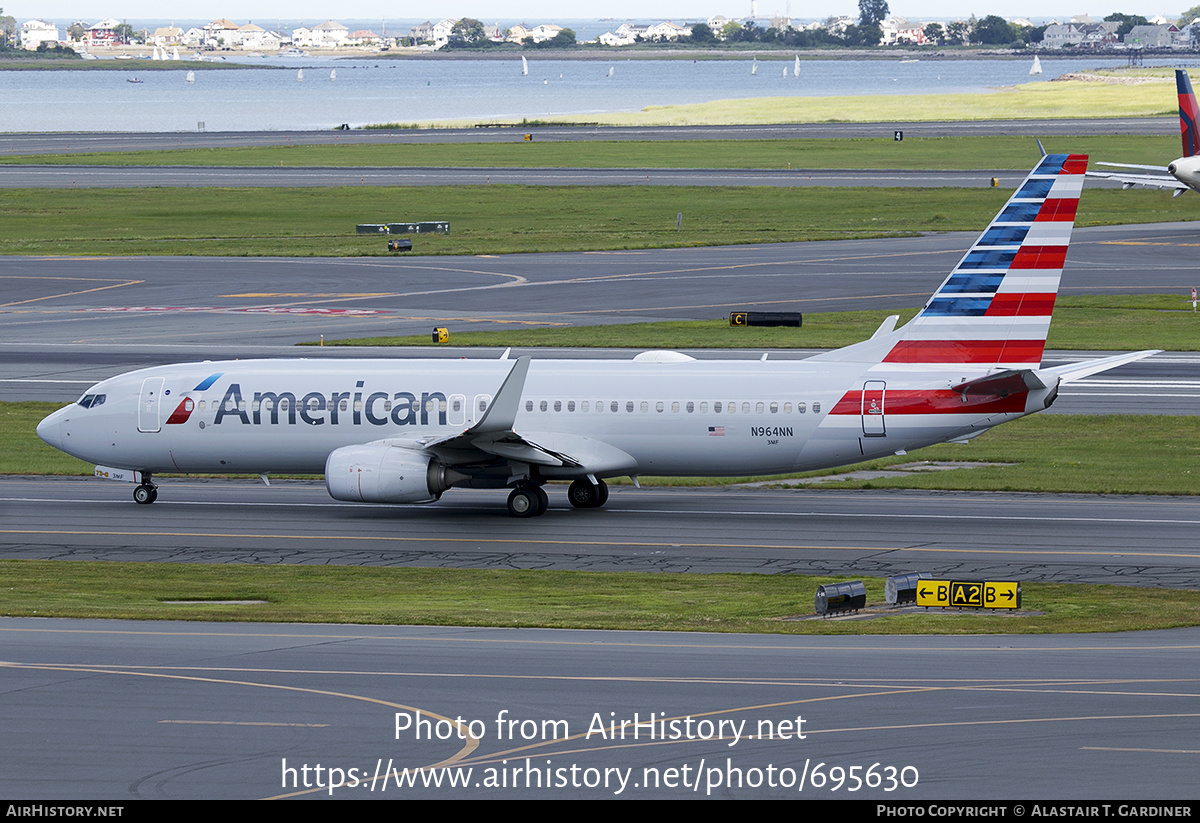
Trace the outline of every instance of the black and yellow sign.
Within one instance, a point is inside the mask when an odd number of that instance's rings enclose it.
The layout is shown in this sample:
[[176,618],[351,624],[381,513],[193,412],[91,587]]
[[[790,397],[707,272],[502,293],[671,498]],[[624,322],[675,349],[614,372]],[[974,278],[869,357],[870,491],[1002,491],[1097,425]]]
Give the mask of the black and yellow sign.
[[1021,607],[1021,590],[1019,582],[1007,581],[971,581],[921,580],[917,587],[916,605],[929,607],[990,609],[1015,609]]

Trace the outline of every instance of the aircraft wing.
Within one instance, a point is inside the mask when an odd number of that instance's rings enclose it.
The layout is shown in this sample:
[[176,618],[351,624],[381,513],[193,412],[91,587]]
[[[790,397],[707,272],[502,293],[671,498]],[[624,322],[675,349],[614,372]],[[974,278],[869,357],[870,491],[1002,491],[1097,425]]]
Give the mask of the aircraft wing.
[[1096,165],[1102,165],[1126,168],[1142,169],[1162,172],[1162,174],[1137,174],[1121,172],[1103,172],[1087,171],[1086,176],[1101,179],[1113,180],[1121,183],[1123,188],[1127,189],[1137,185],[1141,185],[1174,190],[1177,195],[1187,190],[1187,186],[1174,177],[1168,174],[1166,168],[1128,164],[1100,163]]
[[580,473],[609,475],[637,470],[637,461],[622,450],[594,438],[558,432],[546,433],[535,432],[517,433],[514,426],[530,362],[528,355],[516,360],[485,414],[475,425],[458,434],[440,437],[405,439],[390,438],[383,441],[389,445],[433,453],[450,466],[474,463],[494,458],[551,468],[576,469]]

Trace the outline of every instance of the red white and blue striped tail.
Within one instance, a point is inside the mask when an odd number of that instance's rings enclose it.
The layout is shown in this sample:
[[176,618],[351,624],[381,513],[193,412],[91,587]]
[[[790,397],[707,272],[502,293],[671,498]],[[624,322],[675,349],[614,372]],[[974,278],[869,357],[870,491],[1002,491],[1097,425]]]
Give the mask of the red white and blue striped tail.
[[1045,155],[914,320],[893,334],[892,345],[881,361],[910,364],[969,364],[991,368],[1026,368],[1040,365],[1086,169],[1087,155]]

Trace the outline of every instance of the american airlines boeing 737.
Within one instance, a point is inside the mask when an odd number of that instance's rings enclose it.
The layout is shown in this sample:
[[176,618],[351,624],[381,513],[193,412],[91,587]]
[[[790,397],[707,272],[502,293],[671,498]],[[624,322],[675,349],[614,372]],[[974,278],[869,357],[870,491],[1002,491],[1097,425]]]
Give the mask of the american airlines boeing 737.
[[766,475],[841,466],[948,441],[962,441],[1051,405],[1062,384],[1153,354],[1149,351],[1042,369],[1042,355],[1086,168],[1086,155],[1045,155],[913,321],[898,329],[893,315],[867,341],[799,361],[705,362],[677,352],[647,351],[628,360],[584,361],[509,359],[485,360],[269,360],[189,363],[146,369],[107,379],[88,389],[79,401],[46,417],[36,429],[43,441],[97,466],[97,475],[134,481],[136,502],[154,503],[157,473],[324,473],[328,491],[336,500],[378,503],[430,503],[454,487],[509,488],[508,510],[517,517],[541,515],[547,508],[546,481],[571,481],[566,497],[575,508],[602,507],[608,496],[605,478],[643,475]]

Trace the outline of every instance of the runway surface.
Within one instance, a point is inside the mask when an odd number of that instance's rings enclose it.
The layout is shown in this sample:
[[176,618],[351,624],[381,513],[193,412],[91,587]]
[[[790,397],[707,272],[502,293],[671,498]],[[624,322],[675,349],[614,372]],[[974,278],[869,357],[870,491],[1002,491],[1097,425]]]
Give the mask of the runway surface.
[[652,488],[615,487],[603,510],[574,510],[565,501],[565,486],[550,484],[551,511],[539,518],[520,520],[507,515],[504,491],[453,490],[429,506],[355,506],[330,500],[322,481],[278,481],[165,479],[155,506],[139,506],[132,502],[133,485],[93,479],[9,478],[0,479],[0,499],[6,515],[0,527],[0,558],[227,563],[268,563],[491,568],[885,575],[924,571],[957,578],[1008,579],[1200,588],[1199,498],[945,492]]
[[[138,623],[0,618],[0,657],[6,691],[0,709],[7,740],[0,792],[11,799],[359,798],[725,798],[866,799],[895,802],[999,798],[1168,802],[1194,799],[1200,629],[1105,635],[1014,637],[806,637],[401,627]],[[330,791],[330,769],[347,786]],[[431,768],[423,777],[401,769]],[[883,779],[870,789],[866,775]]]
[[746,126],[679,126],[639,127],[561,126],[333,131],[197,132],[145,133],[13,133],[0,135],[0,156],[284,145],[498,142],[521,141],[524,134],[532,134],[535,142],[547,141],[558,142],[626,140],[727,140],[891,138],[898,129],[907,137],[1025,135],[1029,137],[1124,134],[1169,134],[1179,127],[1177,117],[1031,120],[1000,120],[956,122],[823,123]]

